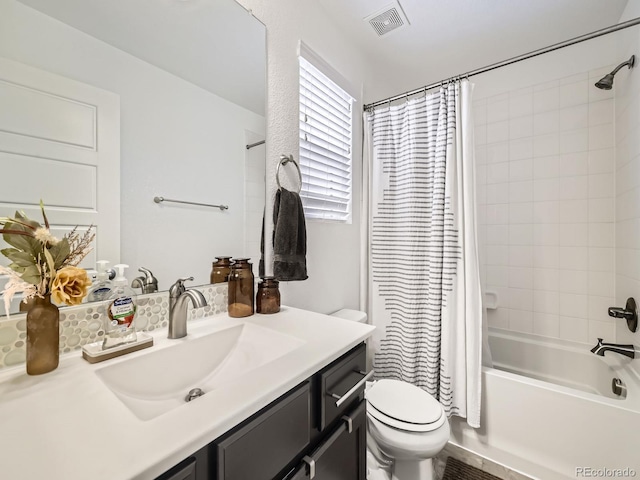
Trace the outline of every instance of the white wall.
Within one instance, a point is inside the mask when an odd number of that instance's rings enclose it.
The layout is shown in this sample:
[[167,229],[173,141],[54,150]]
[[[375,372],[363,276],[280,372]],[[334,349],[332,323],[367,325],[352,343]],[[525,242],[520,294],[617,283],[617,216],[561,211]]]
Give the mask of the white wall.
[[[299,83],[298,78],[299,70],[297,52],[300,39],[357,88],[354,110],[358,113],[362,108],[361,86],[365,77],[366,66],[361,55],[347,38],[335,28],[323,9],[311,0],[282,0],[274,3],[264,0],[240,0],[241,4],[252,11],[267,27],[267,98],[267,143],[266,147],[267,169],[267,213],[271,210],[276,189],[275,170],[281,153],[294,155],[298,159]],[[354,131],[354,170],[353,223],[349,225],[307,221],[307,262],[309,279],[302,282],[281,283],[282,303],[325,313],[342,308],[358,308],[359,283],[360,215],[359,209],[361,194],[361,121],[357,115]],[[272,231],[269,213],[267,231]]]
[[[636,55],[636,68],[629,70],[625,68],[616,74],[614,86],[616,122],[616,167],[616,306],[624,306],[628,297],[634,297],[636,301],[640,301],[640,138],[637,133],[640,129],[640,72],[637,67],[640,66],[640,27],[632,27],[618,34],[616,63],[626,61],[632,54]],[[627,330],[626,322],[619,320],[616,339],[617,343],[632,343],[640,348],[640,333]],[[640,2],[631,1],[620,20],[625,21],[640,16]],[[635,367],[640,372],[640,365]]]
[[478,200],[482,278],[485,289],[498,293],[498,309],[488,311],[489,326],[585,343],[595,343],[597,337],[614,338],[616,322],[607,315],[607,307],[615,304],[614,219],[614,116],[613,93],[597,89],[593,84],[613,67],[609,64],[615,56],[613,38],[601,38],[472,78],[476,84],[475,109]]
[[[264,118],[228,102],[172,75],[12,0],[0,0],[0,55],[116,93],[121,100],[121,259],[132,267],[129,276],[133,278],[139,265],[150,268],[159,279],[161,289],[167,289],[178,276],[194,276],[197,284],[207,282],[214,255],[246,256],[244,244],[245,194],[244,175],[246,131],[264,134]],[[229,204],[229,211],[197,207],[158,205],[151,200],[156,195],[199,202]]]

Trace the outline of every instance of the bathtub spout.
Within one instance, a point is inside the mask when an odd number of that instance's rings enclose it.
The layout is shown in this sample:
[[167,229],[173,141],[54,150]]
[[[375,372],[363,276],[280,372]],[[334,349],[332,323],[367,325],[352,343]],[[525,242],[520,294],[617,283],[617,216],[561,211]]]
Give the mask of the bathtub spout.
[[620,344],[604,343],[602,338],[598,338],[598,342],[596,346],[590,350],[591,352],[602,357],[606,351],[610,351],[626,356],[630,358],[635,358],[635,350],[634,345],[630,344]]

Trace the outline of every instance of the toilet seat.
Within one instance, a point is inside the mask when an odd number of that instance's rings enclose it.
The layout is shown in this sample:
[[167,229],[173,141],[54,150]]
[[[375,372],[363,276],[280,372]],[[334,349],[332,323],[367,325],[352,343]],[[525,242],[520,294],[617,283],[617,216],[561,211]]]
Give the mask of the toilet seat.
[[443,407],[427,392],[411,384],[396,380],[384,379],[378,381],[367,391],[366,396],[368,404],[368,414],[383,424],[396,429],[411,432],[428,432],[438,429],[447,421]]

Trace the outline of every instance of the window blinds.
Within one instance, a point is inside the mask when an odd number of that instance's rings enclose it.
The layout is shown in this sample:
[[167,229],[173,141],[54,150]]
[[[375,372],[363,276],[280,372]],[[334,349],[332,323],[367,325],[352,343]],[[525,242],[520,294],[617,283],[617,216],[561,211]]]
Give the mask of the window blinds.
[[354,99],[335,83],[301,56],[300,62],[300,164],[303,181],[300,194],[307,218],[330,220],[349,222],[351,218],[352,162],[351,152],[352,140],[352,107]]

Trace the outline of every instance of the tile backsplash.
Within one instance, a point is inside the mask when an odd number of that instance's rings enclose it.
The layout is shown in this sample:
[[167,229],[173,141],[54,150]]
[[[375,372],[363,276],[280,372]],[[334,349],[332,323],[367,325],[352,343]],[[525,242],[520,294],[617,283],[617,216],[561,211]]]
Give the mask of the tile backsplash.
[[[84,345],[98,341],[104,336],[103,320],[108,302],[87,303],[74,307],[67,307],[60,309],[60,353],[63,354],[78,350]],[[26,314],[15,314],[10,317],[0,320],[0,368],[26,363]],[[137,300],[137,313],[135,321],[136,331],[151,331],[168,327],[169,295],[167,291],[145,295],[138,295]],[[207,301],[207,306],[189,310],[189,319],[199,318],[227,311],[228,297],[227,283],[194,287],[201,292]]]

